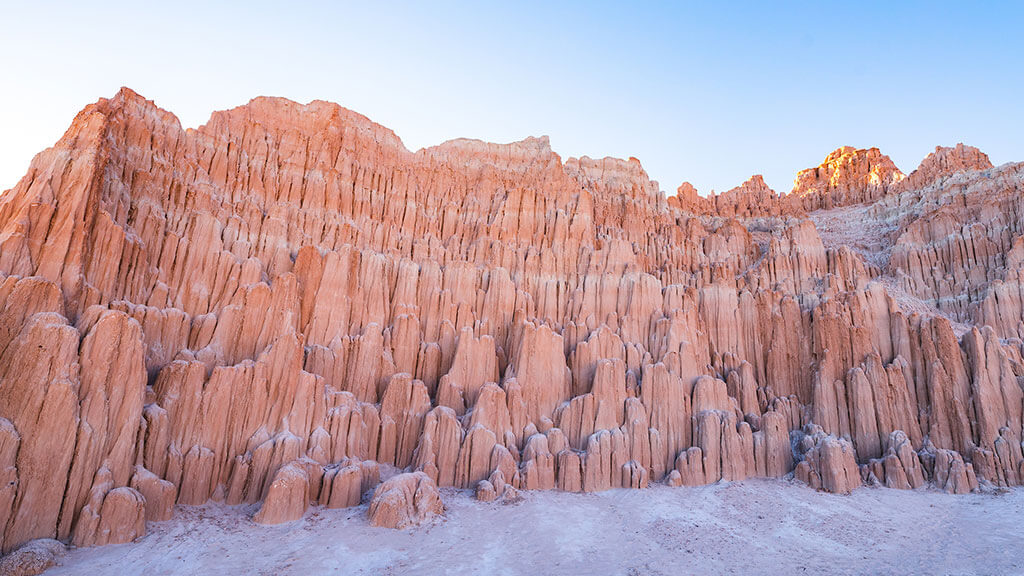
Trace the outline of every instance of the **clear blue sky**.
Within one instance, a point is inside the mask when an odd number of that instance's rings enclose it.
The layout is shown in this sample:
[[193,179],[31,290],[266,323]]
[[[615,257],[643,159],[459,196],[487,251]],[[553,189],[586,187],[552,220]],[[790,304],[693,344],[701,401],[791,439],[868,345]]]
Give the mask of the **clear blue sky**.
[[687,179],[703,193],[728,189],[758,172],[778,191],[788,191],[797,170],[816,165],[838,145],[878,146],[908,173],[935,145],[972,144],[987,152],[995,163],[1024,160],[1024,2],[848,2],[765,3],[515,2],[291,2],[206,5],[202,2],[61,3],[0,1],[0,190],[14,186],[35,153],[56,141],[81,107],[126,85],[178,115],[185,127],[204,124],[211,111],[241,105],[256,95],[332,100],[393,129],[412,150],[460,136],[503,142],[546,133],[561,156],[635,156],[668,194]]

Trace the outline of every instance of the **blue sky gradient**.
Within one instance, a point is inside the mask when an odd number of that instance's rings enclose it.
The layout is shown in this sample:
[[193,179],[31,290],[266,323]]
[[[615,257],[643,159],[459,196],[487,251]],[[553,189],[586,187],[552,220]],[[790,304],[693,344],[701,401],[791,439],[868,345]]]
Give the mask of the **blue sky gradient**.
[[127,85],[177,115],[186,127],[204,124],[211,111],[240,105],[259,95],[335,101],[393,129],[412,150],[461,136],[503,142],[546,133],[562,158],[578,155],[636,157],[669,195],[686,179],[703,193],[726,190],[759,172],[776,191],[787,192],[798,169],[814,166],[839,145],[878,146],[908,174],[935,145],[972,144],[987,152],[995,163],[1024,160],[1024,2],[738,2],[732,3],[548,2],[341,2],[149,3],[2,2],[0,16],[0,191],[16,184],[34,154],[56,141],[80,108]]

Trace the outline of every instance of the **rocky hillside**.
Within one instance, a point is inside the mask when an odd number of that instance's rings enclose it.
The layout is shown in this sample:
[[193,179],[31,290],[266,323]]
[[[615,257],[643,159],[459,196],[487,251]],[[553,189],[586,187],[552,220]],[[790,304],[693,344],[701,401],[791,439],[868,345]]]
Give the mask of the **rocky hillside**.
[[335,104],[259,98],[186,131],[173,115],[127,89],[82,110],[59,143],[38,155],[20,184],[0,197],[0,532],[4,552],[35,538],[56,538],[83,545],[129,541],[181,504],[266,502],[256,520],[271,523],[296,518],[310,505],[350,506],[379,481],[378,465],[426,473],[417,482],[476,489],[487,500],[522,489],[585,491],[791,475],[823,490],[845,492],[867,483],[909,490],[928,483],[955,492],[1024,483],[1022,444],[1024,301],[1024,163],[995,167],[974,147],[937,148],[907,177],[878,149],[840,148],[797,176],[794,190],[779,195],[756,176],[738,188],[707,199],[686,183],[667,199],[635,160],[559,158],[543,137],[502,145],[460,139],[411,153],[393,132]]

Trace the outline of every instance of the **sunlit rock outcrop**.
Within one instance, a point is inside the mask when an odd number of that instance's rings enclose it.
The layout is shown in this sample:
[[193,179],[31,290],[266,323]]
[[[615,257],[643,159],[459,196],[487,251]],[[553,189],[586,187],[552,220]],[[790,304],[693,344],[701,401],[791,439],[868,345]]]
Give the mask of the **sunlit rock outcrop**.
[[906,178],[890,159],[876,148],[861,149],[845,146],[831,152],[820,166],[801,171],[797,174],[790,197],[797,201],[807,211],[832,208],[875,201],[896,190],[898,184]]

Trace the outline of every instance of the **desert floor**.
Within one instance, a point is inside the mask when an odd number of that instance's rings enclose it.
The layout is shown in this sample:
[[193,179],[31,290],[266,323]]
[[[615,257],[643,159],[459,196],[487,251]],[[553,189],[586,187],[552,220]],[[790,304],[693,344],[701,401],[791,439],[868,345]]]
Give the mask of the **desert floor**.
[[70,551],[47,576],[68,574],[115,575],[210,574],[220,576],[243,574],[693,574],[1024,574],[1024,489],[957,497],[928,490],[908,491],[864,487],[848,497],[820,493],[793,482],[753,479],[741,482],[690,488],[654,487],[641,491],[619,489],[596,494],[544,492],[524,493],[520,502],[479,504],[468,491],[445,490],[443,494],[448,509],[446,519],[416,530],[398,531],[370,527],[365,518],[366,505],[342,510],[310,509],[302,520],[278,526],[260,526],[250,520],[253,507],[179,507],[173,520],[149,525],[149,535],[132,544]]

